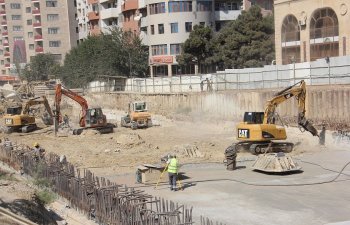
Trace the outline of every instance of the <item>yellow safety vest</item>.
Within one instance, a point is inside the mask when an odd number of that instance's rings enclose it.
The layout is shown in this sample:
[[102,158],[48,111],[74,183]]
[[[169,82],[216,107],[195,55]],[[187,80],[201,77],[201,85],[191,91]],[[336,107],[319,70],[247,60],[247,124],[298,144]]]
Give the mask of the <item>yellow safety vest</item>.
[[174,174],[178,172],[178,162],[176,158],[172,158],[170,161],[170,163],[168,165],[168,172],[170,173],[174,173]]

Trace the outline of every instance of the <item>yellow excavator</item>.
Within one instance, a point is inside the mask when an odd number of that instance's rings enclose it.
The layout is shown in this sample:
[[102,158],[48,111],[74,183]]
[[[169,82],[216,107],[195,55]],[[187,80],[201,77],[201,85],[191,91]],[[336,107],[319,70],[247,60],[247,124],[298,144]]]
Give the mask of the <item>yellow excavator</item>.
[[12,107],[7,108],[7,111],[3,118],[4,118],[4,123],[6,128],[4,133],[11,133],[15,131],[20,131],[24,133],[30,132],[38,128],[37,127],[35,119],[35,116],[30,113],[32,106],[37,105],[43,104],[45,106],[46,112],[43,114],[42,119],[45,125],[53,125],[53,114],[50,106],[46,97],[42,95],[41,99],[40,97],[30,99],[24,103],[20,106]]
[[140,128],[144,128],[151,127],[152,125],[151,115],[148,111],[147,105],[146,102],[142,101],[136,101],[129,103],[129,107],[127,115],[121,118],[121,126],[124,127],[130,127],[134,130]]
[[[318,133],[314,126],[306,119],[305,114],[306,84],[303,80],[275,94],[273,98],[267,101],[264,112],[245,112],[243,122],[239,123],[237,127],[237,139],[240,141],[232,146],[237,151],[242,148],[249,151],[254,154],[260,154],[265,153],[264,156],[260,156],[260,161],[253,164],[260,170],[267,172],[282,172],[292,170],[298,170],[301,168],[294,165],[290,157],[285,157],[285,153],[291,152],[293,150],[294,144],[289,142],[282,142],[287,139],[285,127],[276,125],[276,121],[280,119],[276,111],[278,105],[294,97],[298,103],[298,117],[297,121],[301,131],[308,131],[314,136],[318,136]],[[286,164],[286,168],[276,168],[276,165],[266,166],[270,162],[278,160]],[[267,159],[266,153],[271,153]],[[267,168],[260,168],[261,166]]]

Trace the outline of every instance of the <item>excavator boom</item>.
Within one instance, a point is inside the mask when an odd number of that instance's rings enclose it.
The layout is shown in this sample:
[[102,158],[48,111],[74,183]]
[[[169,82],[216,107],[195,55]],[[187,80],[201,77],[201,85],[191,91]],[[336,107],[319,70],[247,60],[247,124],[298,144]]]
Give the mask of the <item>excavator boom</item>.
[[88,104],[86,100],[85,99],[74,92],[68,89],[62,89],[62,85],[61,84],[57,84],[56,88],[55,97],[55,104],[56,116],[57,114],[60,119],[60,107],[62,96],[62,94],[68,97],[74,101],[80,104],[82,108],[82,114],[79,123],[81,127],[85,127],[85,119],[87,112],[88,108]]
[[277,93],[272,99],[268,100],[265,108],[263,124],[275,124],[275,115],[276,115],[275,111],[278,105],[291,98],[294,97],[298,100],[298,125],[304,129],[309,132],[314,136],[319,136],[317,131],[310,122],[306,119],[305,115],[306,109],[305,111],[306,91],[306,85],[303,80]]

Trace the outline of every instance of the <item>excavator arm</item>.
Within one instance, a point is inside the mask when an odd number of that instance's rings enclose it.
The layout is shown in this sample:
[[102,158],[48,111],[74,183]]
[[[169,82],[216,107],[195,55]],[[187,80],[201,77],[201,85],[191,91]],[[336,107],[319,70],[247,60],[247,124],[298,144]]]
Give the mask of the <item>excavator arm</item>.
[[52,125],[53,123],[53,113],[51,108],[46,97],[45,96],[41,96],[42,99],[38,99],[41,97],[34,98],[29,100],[25,103],[24,103],[21,114],[24,115],[30,114],[29,113],[29,111],[32,106],[37,105],[43,104],[49,116],[50,117],[43,117],[43,120],[46,125]]
[[60,107],[62,95],[64,95],[76,102],[79,103],[82,108],[82,114],[79,123],[81,127],[85,127],[85,119],[87,112],[88,108],[88,104],[86,100],[85,99],[74,92],[68,89],[63,89],[61,84],[57,84],[56,88],[55,97],[55,103],[56,117],[57,115],[60,119]]
[[275,124],[275,111],[278,105],[291,98],[294,97],[298,100],[298,125],[304,129],[308,131],[314,136],[318,136],[318,132],[311,123],[305,118],[305,114],[306,110],[305,111],[306,89],[306,85],[303,80],[277,93],[272,99],[268,100],[265,109],[264,115],[264,119],[263,124]]

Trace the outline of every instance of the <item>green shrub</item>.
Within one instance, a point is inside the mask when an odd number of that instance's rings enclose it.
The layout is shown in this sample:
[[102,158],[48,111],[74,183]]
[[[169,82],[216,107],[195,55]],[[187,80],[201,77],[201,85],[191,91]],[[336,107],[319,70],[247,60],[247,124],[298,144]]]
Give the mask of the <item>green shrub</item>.
[[37,191],[36,194],[41,203],[43,203],[45,205],[49,204],[53,202],[57,199],[57,194],[56,194],[50,190],[49,189],[45,189],[43,190]]

